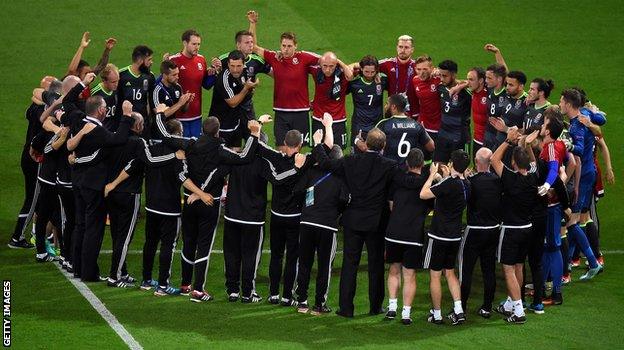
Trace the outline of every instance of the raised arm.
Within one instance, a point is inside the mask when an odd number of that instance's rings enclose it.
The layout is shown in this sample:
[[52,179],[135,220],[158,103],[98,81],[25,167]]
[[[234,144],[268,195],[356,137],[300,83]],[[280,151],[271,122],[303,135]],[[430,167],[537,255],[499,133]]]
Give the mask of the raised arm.
[[327,153],[329,149],[326,145],[321,143],[323,136],[323,131],[319,129],[313,134],[313,139],[315,146],[312,150],[312,155],[318,163],[320,169],[333,172],[340,175],[344,174],[343,166],[344,158],[340,159],[330,159]]
[[257,12],[252,10],[253,11],[248,11],[247,16],[248,19],[250,24],[249,26],[249,30],[252,34],[254,43],[253,50],[254,53],[264,58],[264,54],[265,50],[264,48],[259,46],[257,39],[257,35],[256,26],[258,18],[258,16]]
[[502,176],[504,165],[502,160],[505,153],[510,145],[513,145],[512,141],[510,141],[508,136],[508,139],[499,146],[494,153],[491,158],[491,165],[497,175],[500,177]]
[[486,44],[484,48],[487,51],[491,52],[495,54],[495,58],[497,63],[505,67],[505,68],[509,73],[509,69],[501,52],[499,48],[492,44]]
[[420,194],[420,198],[424,200],[435,198],[435,194],[431,191],[431,187],[438,171],[438,164],[436,163],[432,163],[430,167],[430,173],[421,190]]
[[249,22],[249,26],[248,31],[252,34],[254,42],[254,45],[257,41],[256,31],[256,27],[258,20],[259,16],[257,12],[253,10],[251,10],[247,12],[247,18]]
[[94,67],[92,71],[97,75],[105,68],[109,61],[109,58],[110,52],[117,42],[115,38],[108,38],[105,42],[105,47],[96,67]]
[[333,122],[333,120],[332,116],[328,113],[324,113],[322,123],[324,127],[324,131],[325,135],[324,139],[324,143],[330,150],[334,145],[334,138],[332,126]]
[[78,66],[83,54],[84,49],[89,46],[90,40],[90,32],[84,32],[82,36],[80,44],[69,65],[67,70],[66,75],[78,75]]

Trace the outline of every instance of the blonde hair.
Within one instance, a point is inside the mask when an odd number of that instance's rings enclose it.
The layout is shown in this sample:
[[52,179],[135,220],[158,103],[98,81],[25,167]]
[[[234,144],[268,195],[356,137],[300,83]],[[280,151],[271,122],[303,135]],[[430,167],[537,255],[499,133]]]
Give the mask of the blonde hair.
[[118,72],[118,67],[111,63],[108,63],[104,68],[100,74],[101,79],[106,81],[108,80],[108,76],[114,71],[114,72]]
[[413,47],[413,38],[410,36],[405,34],[398,37],[398,41],[410,41]]

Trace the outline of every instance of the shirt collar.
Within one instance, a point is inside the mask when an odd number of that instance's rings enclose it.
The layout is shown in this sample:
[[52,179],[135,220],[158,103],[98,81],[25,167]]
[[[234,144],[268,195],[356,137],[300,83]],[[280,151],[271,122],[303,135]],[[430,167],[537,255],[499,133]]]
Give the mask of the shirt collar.
[[96,124],[100,126],[102,126],[102,124],[97,118],[89,116],[88,115],[85,119],[90,122]]

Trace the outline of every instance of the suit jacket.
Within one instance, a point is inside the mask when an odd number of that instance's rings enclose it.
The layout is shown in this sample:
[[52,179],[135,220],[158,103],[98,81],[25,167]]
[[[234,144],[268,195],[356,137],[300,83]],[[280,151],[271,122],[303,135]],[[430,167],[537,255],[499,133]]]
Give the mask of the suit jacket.
[[[387,202],[388,191],[395,172],[398,168],[396,161],[384,157],[378,152],[367,152],[348,155],[342,159],[332,160],[327,156],[328,148],[324,144],[315,146],[312,152],[322,170],[330,171],[343,177],[351,195],[351,199],[342,216],[342,225],[346,228],[359,231],[378,231],[382,214]],[[385,228],[382,228],[381,235]]]

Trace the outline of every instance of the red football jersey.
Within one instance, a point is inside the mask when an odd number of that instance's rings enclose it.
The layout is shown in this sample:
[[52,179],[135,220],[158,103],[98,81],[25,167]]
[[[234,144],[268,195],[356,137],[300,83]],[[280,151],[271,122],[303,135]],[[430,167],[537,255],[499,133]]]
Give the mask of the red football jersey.
[[181,120],[188,121],[201,118],[202,108],[202,84],[203,80],[207,74],[207,64],[203,55],[199,54],[190,58],[180,53],[170,56],[170,58],[179,68],[179,83],[184,93],[190,92],[196,94],[193,100],[189,105],[188,109],[184,112],[180,109],[176,114],[176,118]]
[[415,96],[409,92],[412,79],[416,73],[416,64],[414,60],[410,58],[407,62],[401,63],[397,57],[396,57],[379,60],[379,71],[387,75],[388,81],[388,96],[399,93],[405,93],[408,98],[408,101],[410,105],[408,116],[413,116],[414,114],[412,106],[415,102]]
[[440,97],[437,88],[440,83],[440,78],[433,78],[423,81],[416,75],[412,80],[411,88],[416,101],[411,105],[411,115],[418,118],[418,119],[428,132],[432,132],[436,133],[440,130],[441,114],[441,108]]
[[346,111],[345,104],[346,94],[348,86],[348,82],[343,73],[337,77],[340,81],[341,90],[338,99],[332,99],[330,96],[330,91],[334,84],[333,77],[325,77],[323,83],[318,83],[317,78],[318,74],[322,74],[320,66],[311,66],[309,71],[315,83],[315,91],[314,98],[312,102],[313,118],[322,121],[323,115],[326,112],[332,115],[334,122],[346,120]]
[[308,85],[308,67],[318,64],[319,55],[313,53],[302,51],[298,51],[291,57],[278,60],[275,51],[264,50],[264,59],[271,65],[274,75],[274,93],[273,106],[274,110],[294,112],[301,111],[308,111],[310,107]]
[[401,63],[397,57],[381,59],[379,62],[379,71],[387,75],[388,79],[388,94],[391,95],[398,93],[407,93],[412,77],[414,77],[416,70],[416,65],[414,59],[409,59],[406,63]]
[[559,140],[557,140],[544,144],[542,150],[540,154],[541,159],[547,162],[553,161],[557,161],[559,168],[563,164],[567,154],[566,147],[563,141]]
[[474,141],[483,146],[484,139],[484,135],[486,127],[488,122],[487,109],[487,95],[488,97],[487,89],[483,88],[480,92],[472,92],[472,99],[471,106],[472,116],[474,127],[473,135]]

